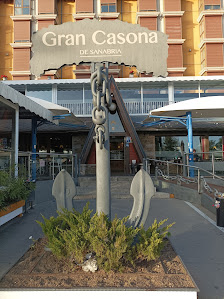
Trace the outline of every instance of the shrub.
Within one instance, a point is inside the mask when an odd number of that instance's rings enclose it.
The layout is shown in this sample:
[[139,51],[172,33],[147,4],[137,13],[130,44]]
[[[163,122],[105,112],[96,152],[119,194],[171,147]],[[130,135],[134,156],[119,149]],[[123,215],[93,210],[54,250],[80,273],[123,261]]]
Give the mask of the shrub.
[[32,191],[35,187],[35,183],[29,183],[29,186],[26,181],[24,177],[16,177],[16,178],[10,175],[10,173],[1,170],[0,173],[0,210],[4,209],[7,206],[18,201],[23,200],[27,200],[27,199]]
[[160,222],[154,221],[153,225],[146,230],[143,227],[137,228],[127,226],[128,216],[122,219],[114,218],[111,222],[106,215],[102,213],[91,216],[92,211],[88,209],[89,202],[80,213],[74,210],[70,212],[64,209],[63,212],[58,212],[58,216],[47,219],[43,217],[44,223],[38,222],[41,225],[42,229],[48,240],[48,246],[58,258],[64,258],[70,261],[74,261],[79,264],[84,262],[86,254],[90,253],[94,253],[99,267],[107,271],[116,270],[121,271],[125,263],[130,262],[133,266],[137,260],[152,260],[158,258],[165,243],[164,238],[169,234],[168,230],[173,224],[168,225],[160,229],[167,219]]
[[92,211],[88,209],[88,203],[84,208],[82,213],[79,213],[73,209],[73,212],[63,209],[63,212],[58,212],[58,217],[51,217],[49,220],[42,216],[44,220],[44,223],[37,221],[41,226],[44,233],[48,239],[48,245],[54,254],[59,258],[69,258],[70,260],[74,260],[78,263],[82,263],[84,261],[85,257],[89,250],[89,241],[86,235],[89,231],[90,215]]
[[153,224],[146,230],[145,231],[143,227],[141,227],[138,241],[136,245],[136,252],[137,258],[144,259],[148,261],[157,259],[160,255],[161,251],[163,248],[165,244],[164,240],[166,236],[170,236],[170,232],[168,232],[169,229],[174,223],[167,225],[160,229],[159,228],[169,219],[165,219],[157,223],[157,220],[155,219]]

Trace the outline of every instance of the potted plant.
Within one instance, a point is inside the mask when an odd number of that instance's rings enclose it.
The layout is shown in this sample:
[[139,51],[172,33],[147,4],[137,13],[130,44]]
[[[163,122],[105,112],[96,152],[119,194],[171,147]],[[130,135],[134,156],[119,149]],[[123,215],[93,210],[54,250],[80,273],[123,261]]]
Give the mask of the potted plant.
[[30,194],[35,187],[34,183],[28,184],[24,178],[25,177],[12,177],[8,172],[0,170],[0,226],[17,216],[23,214],[23,208],[27,199],[28,199]]
[[9,78],[5,75],[1,75],[1,78],[3,81],[8,79]]
[[132,78],[134,77],[134,71],[132,69],[129,73],[129,77]]

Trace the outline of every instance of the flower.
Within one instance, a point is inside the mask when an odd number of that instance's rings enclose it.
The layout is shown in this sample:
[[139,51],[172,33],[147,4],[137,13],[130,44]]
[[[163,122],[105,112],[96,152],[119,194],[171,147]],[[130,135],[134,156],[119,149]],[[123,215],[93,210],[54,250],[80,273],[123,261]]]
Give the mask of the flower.
[[134,74],[134,71],[132,70],[128,73],[130,74]]
[[5,78],[9,78],[5,75],[1,75],[1,79]]

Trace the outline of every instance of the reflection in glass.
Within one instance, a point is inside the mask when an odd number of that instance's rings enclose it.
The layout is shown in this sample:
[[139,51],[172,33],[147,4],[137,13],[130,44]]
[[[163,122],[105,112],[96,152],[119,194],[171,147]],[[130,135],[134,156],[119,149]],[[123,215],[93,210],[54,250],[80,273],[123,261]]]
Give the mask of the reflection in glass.
[[44,88],[44,90],[35,90],[35,87],[29,86],[27,86],[26,96],[28,96],[42,99],[48,101],[48,102],[52,102],[52,89],[50,88]]

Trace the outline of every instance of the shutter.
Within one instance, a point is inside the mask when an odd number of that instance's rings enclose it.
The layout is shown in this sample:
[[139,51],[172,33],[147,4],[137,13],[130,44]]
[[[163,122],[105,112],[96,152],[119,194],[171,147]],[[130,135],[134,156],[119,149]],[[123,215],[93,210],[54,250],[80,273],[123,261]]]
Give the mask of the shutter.
[[117,0],[101,0],[101,4],[117,4]]
[[13,57],[13,71],[29,71],[30,67],[29,65],[30,59],[30,50],[29,48],[27,49],[14,48]]
[[171,44],[173,45],[169,45],[168,53],[167,66],[169,68],[174,68],[183,67],[182,49],[182,45],[175,45]]
[[93,0],[76,0],[76,13],[92,13],[93,11]]
[[55,12],[55,0],[38,0],[38,14],[54,14]]
[[140,17],[139,23],[141,27],[145,27],[149,29],[150,30],[157,30],[157,18],[155,17]]
[[207,65],[208,67],[212,67],[216,66],[218,67],[223,66],[223,45],[222,43],[220,44],[208,44],[206,45],[207,59]]
[[166,11],[181,11],[181,1],[179,0],[165,0],[164,3],[165,12]]
[[181,39],[182,37],[181,19],[181,17],[167,17],[165,18],[166,34],[169,35],[169,39]]
[[13,80],[30,80],[30,76],[29,75],[25,76],[17,76],[13,75]]
[[156,0],[138,0],[138,5],[139,11],[156,11],[157,9]]
[[22,21],[22,20],[20,21],[14,21],[14,42],[29,41],[30,41],[30,20]]
[[205,30],[206,38],[222,38],[222,16],[205,16]]
[[54,25],[54,20],[38,20],[38,30],[41,30],[42,28],[46,28],[50,26],[50,25]]
[[204,0],[204,5],[220,5],[221,8],[221,0]]

